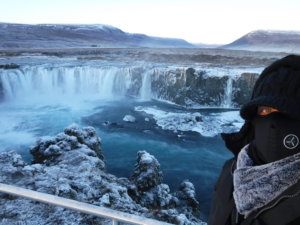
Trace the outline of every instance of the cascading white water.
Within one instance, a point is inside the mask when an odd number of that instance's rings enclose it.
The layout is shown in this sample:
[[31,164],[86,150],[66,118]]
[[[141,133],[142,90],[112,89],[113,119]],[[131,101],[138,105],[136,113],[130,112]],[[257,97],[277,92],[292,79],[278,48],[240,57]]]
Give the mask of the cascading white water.
[[152,82],[151,78],[154,71],[152,70],[148,70],[150,71],[146,71],[143,75],[142,80],[142,85],[140,91],[140,98],[143,100],[150,100],[152,98],[151,83]]
[[232,107],[232,100],[233,84],[233,78],[229,76],[226,84],[224,103],[223,105],[225,108],[229,108]]
[[[233,103],[233,80],[238,77],[230,70],[223,71],[219,79],[214,76],[209,76],[198,78],[190,78],[189,83],[186,83],[186,68],[177,69],[165,67],[156,68],[144,66],[129,66],[125,67],[117,66],[66,66],[56,65],[52,67],[39,65],[24,67],[20,69],[0,70],[0,100],[21,102],[34,101],[51,102],[64,101],[77,102],[78,99],[87,100],[96,100],[100,99],[111,100],[121,97],[130,96],[146,101],[153,99],[165,100],[179,104],[193,104],[207,106],[217,106],[227,108],[232,107]],[[223,79],[222,76],[226,76],[227,80]],[[215,91],[209,91],[214,87]]]
[[147,71],[133,75],[135,73],[134,68],[124,67],[125,68],[115,67],[51,67],[36,66],[34,67],[27,67],[21,70],[4,70],[0,71],[0,81],[2,85],[5,100],[12,100],[26,98],[40,98],[46,100],[50,98],[54,99],[61,98],[87,97],[94,96],[98,98],[110,99],[121,96],[122,97],[128,94],[145,99],[150,99],[151,95],[151,74]]

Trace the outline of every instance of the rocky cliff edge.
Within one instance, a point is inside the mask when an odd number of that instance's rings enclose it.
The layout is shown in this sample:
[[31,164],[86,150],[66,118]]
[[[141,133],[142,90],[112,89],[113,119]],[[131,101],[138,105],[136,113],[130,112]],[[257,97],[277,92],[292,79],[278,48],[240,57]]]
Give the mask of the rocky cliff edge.
[[[73,124],[55,137],[40,138],[30,150],[34,161],[30,164],[25,163],[21,156],[13,151],[0,153],[0,182],[72,199],[129,213],[156,219],[175,224],[189,225],[200,224],[205,225],[199,218],[199,210],[194,185],[188,181],[183,181],[176,192],[171,193],[168,185],[163,183],[163,175],[158,161],[151,155],[145,151],[138,151],[137,156],[137,162],[131,178],[119,178],[106,172],[104,158],[101,149],[101,141],[93,127],[87,127],[80,129],[77,125]],[[0,224],[55,224],[110,224],[109,220],[88,215],[70,210],[0,193]]]

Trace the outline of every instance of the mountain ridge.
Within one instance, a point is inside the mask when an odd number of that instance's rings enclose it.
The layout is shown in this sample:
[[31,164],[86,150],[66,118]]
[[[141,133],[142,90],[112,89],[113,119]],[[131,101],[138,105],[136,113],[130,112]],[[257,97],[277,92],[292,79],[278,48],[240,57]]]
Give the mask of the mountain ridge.
[[129,33],[125,32],[120,29],[110,25],[98,24],[21,24],[0,22],[0,48],[3,49],[39,48],[57,48],[80,47],[163,47],[184,47],[188,48],[195,47],[194,45],[182,39],[154,37],[143,34]]
[[133,33],[129,33],[111,25],[103,24],[28,24],[0,22],[0,49],[43,49],[66,48],[209,48],[237,50],[273,52],[296,53],[300,53],[300,31],[264,30],[256,30],[248,33],[228,44],[224,45],[212,45],[201,43],[189,43],[183,39],[173,38],[168,38],[149,36],[145,34]]
[[239,50],[262,51],[279,52],[296,53],[300,53],[300,31],[294,31],[272,30],[256,30],[251,32],[250,32],[238,39],[226,45],[221,46],[220,48],[227,49]]

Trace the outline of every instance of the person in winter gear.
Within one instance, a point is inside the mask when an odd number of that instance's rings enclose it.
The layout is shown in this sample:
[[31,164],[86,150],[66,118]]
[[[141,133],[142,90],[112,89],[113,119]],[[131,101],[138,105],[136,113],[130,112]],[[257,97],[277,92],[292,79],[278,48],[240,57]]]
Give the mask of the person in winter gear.
[[208,225],[300,225],[300,56],[294,55],[289,55],[273,63],[262,72],[255,84],[251,99],[248,103],[242,106],[240,114],[246,121],[238,133],[222,134],[225,144],[235,156],[226,162],[216,184],[212,208],[210,214]]

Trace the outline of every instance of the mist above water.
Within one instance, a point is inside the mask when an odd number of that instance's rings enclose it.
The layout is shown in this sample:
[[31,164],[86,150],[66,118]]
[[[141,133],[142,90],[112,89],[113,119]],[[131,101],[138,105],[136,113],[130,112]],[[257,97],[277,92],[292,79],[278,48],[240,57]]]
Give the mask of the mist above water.
[[150,78],[149,72],[141,75],[141,87],[136,87],[142,91],[134,90],[133,91],[136,80],[132,80],[130,72],[131,68],[105,67],[54,67],[50,68],[41,66],[25,68],[22,70],[11,70],[0,73],[0,81],[3,87],[5,101],[19,100],[20,99],[24,100],[29,99],[37,101],[46,102],[46,101],[76,98],[87,99],[93,98],[102,99],[111,99],[137,93],[137,97],[141,97],[143,99],[150,99],[151,95],[151,82],[147,82]]

